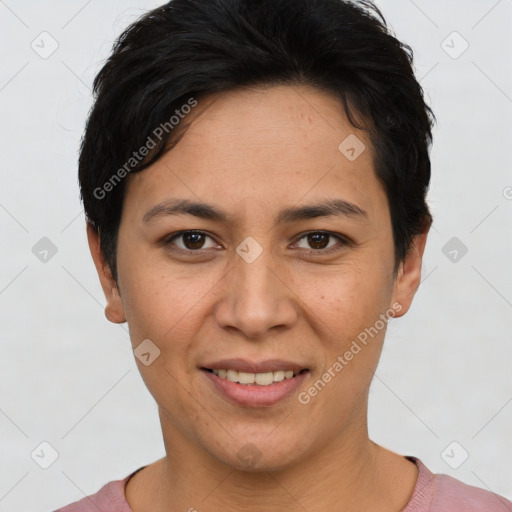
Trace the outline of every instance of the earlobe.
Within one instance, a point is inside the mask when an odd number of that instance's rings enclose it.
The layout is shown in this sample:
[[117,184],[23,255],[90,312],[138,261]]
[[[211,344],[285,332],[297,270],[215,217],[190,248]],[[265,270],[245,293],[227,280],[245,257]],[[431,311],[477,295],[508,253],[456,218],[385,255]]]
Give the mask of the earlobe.
[[403,316],[410,308],[412,301],[421,281],[421,266],[428,233],[428,229],[416,236],[413,241],[409,251],[404,261],[400,264],[395,281],[392,304],[400,304],[401,308],[394,317]]
[[122,299],[119,293],[119,289],[109,266],[105,260],[101,251],[99,234],[89,222],[87,224],[87,236],[90,250],[100,281],[107,303],[105,307],[105,315],[108,320],[114,323],[122,323],[126,321]]
[[110,299],[107,299],[107,304],[105,308],[105,315],[108,320],[113,323],[122,323],[126,322],[123,304],[116,284],[111,290]]

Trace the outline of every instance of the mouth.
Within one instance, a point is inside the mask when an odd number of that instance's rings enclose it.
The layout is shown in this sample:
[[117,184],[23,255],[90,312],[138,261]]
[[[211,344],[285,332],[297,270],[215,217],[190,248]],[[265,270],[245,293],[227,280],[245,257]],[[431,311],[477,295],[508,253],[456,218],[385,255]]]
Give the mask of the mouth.
[[250,372],[238,371],[234,369],[219,369],[201,368],[203,370],[211,373],[222,379],[228,380],[230,382],[248,386],[250,385],[267,386],[290,379],[309,371],[306,367],[300,371],[286,370],[277,370],[266,372],[254,373]]
[[235,360],[227,360],[209,364],[200,368],[203,374],[209,381],[211,390],[218,396],[233,404],[245,407],[268,407],[283,401],[299,389],[305,380],[311,375],[311,369],[299,365],[277,360],[260,363],[251,363],[239,359]]

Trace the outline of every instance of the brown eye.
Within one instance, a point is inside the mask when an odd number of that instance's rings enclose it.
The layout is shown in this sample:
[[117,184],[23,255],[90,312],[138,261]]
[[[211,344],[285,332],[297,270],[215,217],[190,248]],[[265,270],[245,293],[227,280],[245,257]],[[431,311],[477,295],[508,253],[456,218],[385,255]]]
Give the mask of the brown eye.
[[182,235],[184,244],[188,249],[200,249],[204,243],[204,236],[205,235],[193,232],[191,233],[186,233]]
[[205,233],[200,231],[184,231],[174,235],[166,241],[166,245],[171,246],[175,245],[176,246],[175,250],[183,252],[192,252],[207,248],[216,247],[214,243],[209,247],[205,247],[206,240],[209,239],[213,241],[213,239]]
[[328,244],[329,238],[331,236],[323,233],[317,233],[315,234],[311,234],[307,236],[308,241],[310,245],[313,249],[325,249]]
[[[349,240],[340,235],[328,232],[311,232],[302,236],[297,243],[299,247],[310,251],[308,252],[328,253],[339,249],[350,244]],[[307,245],[306,247],[300,247],[301,241],[305,241]],[[336,243],[331,243],[332,240]]]

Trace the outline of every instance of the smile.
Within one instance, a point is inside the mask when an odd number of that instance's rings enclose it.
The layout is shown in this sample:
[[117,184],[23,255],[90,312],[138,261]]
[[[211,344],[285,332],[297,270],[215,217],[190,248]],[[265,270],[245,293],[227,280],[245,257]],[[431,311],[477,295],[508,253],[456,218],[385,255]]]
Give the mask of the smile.
[[266,386],[292,378],[302,372],[295,372],[291,370],[279,370],[267,372],[257,373],[244,372],[231,369],[216,369],[212,370],[206,369],[222,379],[226,379],[231,382],[246,385],[251,385],[253,384],[261,386]]
[[[220,398],[238,406],[255,408],[260,407],[267,407],[281,403],[287,398],[298,393],[303,386],[304,380],[311,375],[310,369],[277,369],[263,368],[268,371],[252,372],[232,369],[226,364],[226,368],[201,368],[203,374],[207,379],[211,391]],[[275,368],[280,368],[276,364]],[[251,369],[247,367],[243,370]]]

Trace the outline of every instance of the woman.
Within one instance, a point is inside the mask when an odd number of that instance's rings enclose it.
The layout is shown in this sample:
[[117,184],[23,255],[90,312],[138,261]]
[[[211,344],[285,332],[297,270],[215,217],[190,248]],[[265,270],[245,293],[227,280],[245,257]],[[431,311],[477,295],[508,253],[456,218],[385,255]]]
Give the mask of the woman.
[[429,471],[417,457],[398,455],[369,440],[367,424],[368,392],[380,356],[388,321],[407,313],[420,282],[422,258],[432,218],[425,200],[430,178],[429,150],[433,115],[412,72],[412,51],[389,33],[378,10],[369,3],[334,0],[175,0],[146,14],[120,36],[111,56],[95,80],[96,100],[87,125],[80,156],[79,174],[90,249],[107,300],[106,315],[112,323],[128,322],[132,346],[142,377],[158,406],[166,453],[161,459],[104,486],[97,494],[63,508],[59,512],[106,510],[125,512],[195,511],[356,510],[376,512],[507,510],[512,504],[500,496]]

